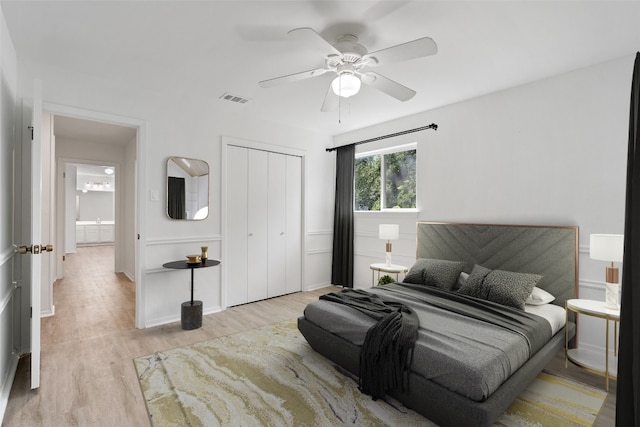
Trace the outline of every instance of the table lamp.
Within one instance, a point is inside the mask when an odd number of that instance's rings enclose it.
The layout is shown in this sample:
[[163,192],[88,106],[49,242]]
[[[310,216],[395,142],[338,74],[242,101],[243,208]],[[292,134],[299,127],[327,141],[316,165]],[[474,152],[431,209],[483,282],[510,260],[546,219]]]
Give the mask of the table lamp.
[[392,247],[391,240],[399,240],[399,224],[379,224],[379,238],[383,240],[387,240],[386,247],[386,266],[392,266],[391,257]]
[[618,268],[614,267],[614,262],[622,262],[624,249],[624,236],[611,234],[590,234],[590,258],[592,259],[611,262],[611,265],[606,268],[606,285],[605,307],[611,309],[619,309],[618,298],[618,283],[619,273]]

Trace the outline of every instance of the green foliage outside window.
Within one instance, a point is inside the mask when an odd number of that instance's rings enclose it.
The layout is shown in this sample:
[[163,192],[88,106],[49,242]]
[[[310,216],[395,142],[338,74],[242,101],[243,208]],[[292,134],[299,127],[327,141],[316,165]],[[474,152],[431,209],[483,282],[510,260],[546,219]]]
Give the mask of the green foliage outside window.
[[381,192],[382,166],[384,166],[384,209],[402,208],[407,209],[416,208],[416,149],[381,155],[377,154],[369,156],[356,158],[355,163],[355,192],[354,209],[358,211],[381,211],[382,201]]
[[364,211],[375,211],[380,210],[380,206],[381,155],[373,155],[355,159],[355,210]]
[[416,149],[412,150],[388,154],[384,156],[385,166],[385,208],[416,208]]

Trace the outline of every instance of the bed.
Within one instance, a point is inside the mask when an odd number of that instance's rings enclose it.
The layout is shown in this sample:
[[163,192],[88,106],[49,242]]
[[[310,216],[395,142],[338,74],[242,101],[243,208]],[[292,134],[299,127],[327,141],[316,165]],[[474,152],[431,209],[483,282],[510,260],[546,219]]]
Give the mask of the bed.
[[[403,281],[412,283],[397,283],[366,289],[368,293],[409,306],[418,314],[420,324],[405,386],[392,389],[387,394],[441,426],[488,426],[492,424],[565,345],[565,327],[571,338],[576,332],[571,316],[567,324],[564,309],[566,300],[577,296],[578,272],[578,228],[571,226],[531,226],[419,222],[416,226],[416,262]],[[359,374],[360,352],[366,332],[376,321],[351,307],[322,299],[309,304],[298,321],[298,328],[314,350],[355,375]],[[499,317],[518,325],[514,331],[491,319]],[[523,289],[527,289],[527,302],[523,304]]]

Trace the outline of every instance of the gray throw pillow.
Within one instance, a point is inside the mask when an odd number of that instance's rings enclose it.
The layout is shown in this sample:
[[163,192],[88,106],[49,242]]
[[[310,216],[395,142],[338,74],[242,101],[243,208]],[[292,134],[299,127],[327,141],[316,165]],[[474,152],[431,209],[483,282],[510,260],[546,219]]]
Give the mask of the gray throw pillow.
[[430,286],[449,291],[455,289],[460,274],[466,266],[466,262],[458,261],[439,260],[427,259],[424,271],[424,284]]
[[484,282],[489,291],[486,299],[504,305],[524,310],[525,302],[532,292],[535,285],[539,282],[542,277],[541,275],[494,270],[487,275]]
[[492,270],[479,265],[474,265],[473,269],[469,276],[461,286],[457,293],[483,299],[487,299],[488,294],[488,290],[484,284],[485,278]]
[[424,284],[424,271],[427,265],[428,259],[421,258],[417,259],[413,266],[410,269],[405,276],[403,280],[404,283],[419,284]]

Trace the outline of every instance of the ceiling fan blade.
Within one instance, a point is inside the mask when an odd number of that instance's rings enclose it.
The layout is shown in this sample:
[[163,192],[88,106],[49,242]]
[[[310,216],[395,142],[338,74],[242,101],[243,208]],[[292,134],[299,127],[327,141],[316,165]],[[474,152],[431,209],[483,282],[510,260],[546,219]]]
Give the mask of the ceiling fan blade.
[[419,39],[370,53],[364,56],[363,57],[363,61],[368,61],[367,65],[372,66],[381,65],[387,63],[398,62],[421,57],[431,56],[436,54],[438,50],[436,43],[430,37],[425,37]]
[[327,91],[321,108],[321,112],[331,112],[337,110],[340,101],[338,96],[334,93],[330,84]]
[[312,70],[296,73],[275,78],[261,81],[258,83],[260,87],[265,88],[276,86],[281,84],[293,82],[322,75],[328,71],[330,71],[326,69],[316,69]]
[[375,72],[367,72],[361,74],[361,78],[362,82],[379,90],[403,102],[408,100],[414,97],[417,92]]
[[314,47],[326,56],[330,56],[337,55],[341,57],[342,53],[336,49],[333,45],[323,38],[311,28],[304,27],[302,28],[297,28],[289,31],[288,34],[293,38]]

